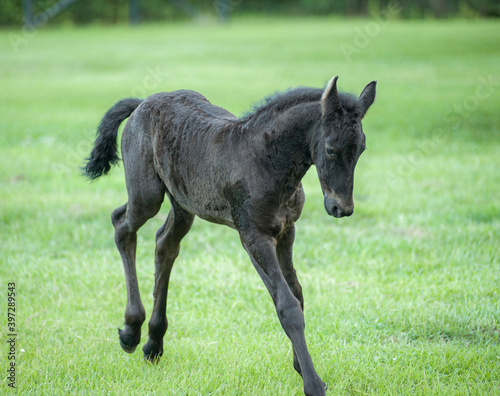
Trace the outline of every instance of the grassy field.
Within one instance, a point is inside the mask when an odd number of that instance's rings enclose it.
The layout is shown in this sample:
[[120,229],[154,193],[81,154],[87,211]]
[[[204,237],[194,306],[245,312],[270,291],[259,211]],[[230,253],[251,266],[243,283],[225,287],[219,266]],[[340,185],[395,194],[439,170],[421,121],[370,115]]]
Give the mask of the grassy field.
[[[16,387],[22,395],[86,394],[149,395],[301,395],[303,383],[292,367],[292,349],[278,322],[272,302],[232,230],[197,220],[184,242],[172,274],[164,357],[157,367],[144,363],[140,349],[131,356],[120,350],[116,328],[122,325],[126,294],[122,265],[115,247],[110,213],[127,200],[121,166],[94,184],[81,177],[79,168],[91,149],[97,124],[104,113],[117,99],[185,88],[198,90],[215,103],[239,115],[268,93],[298,85],[323,86],[332,75],[340,75],[339,88],[358,93],[370,80],[378,80],[378,95],[364,122],[368,148],[357,166],[355,189],[356,212],[353,217],[339,220],[327,216],[315,170],[311,169],[304,181],[308,201],[297,227],[295,263],[305,294],[306,335],[316,368],[334,395],[500,395],[500,198],[500,24],[495,21],[428,21],[408,22],[320,18],[268,19],[237,19],[227,25],[191,23],[128,27],[44,28],[34,32],[2,31],[0,37],[0,278],[1,395],[7,391],[7,283],[16,282]],[[152,306],[154,232],[163,222],[169,207],[166,203],[160,214],[140,229],[137,255],[139,284],[148,315]],[[148,333],[144,325],[142,346]]]

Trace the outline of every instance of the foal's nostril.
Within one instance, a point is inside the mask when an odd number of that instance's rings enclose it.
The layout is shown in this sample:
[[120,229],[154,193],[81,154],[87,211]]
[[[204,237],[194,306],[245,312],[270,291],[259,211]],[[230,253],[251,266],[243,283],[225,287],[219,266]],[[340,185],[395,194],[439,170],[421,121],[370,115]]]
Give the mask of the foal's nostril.
[[331,197],[325,194],[325,198],[324,205],[326,210],[328,214],[336,218],[340,218],[346,216],[352,216],[354,209],[354,205],[348,203],[343,205],[344,202],[339,202],[336,197]]
[[346,210],[342,208],[339,206],[333,206],[332,211],[332,215],[337,218],[346,217],[348,217],[352,215],[354,211],[353,209],[348,209]]

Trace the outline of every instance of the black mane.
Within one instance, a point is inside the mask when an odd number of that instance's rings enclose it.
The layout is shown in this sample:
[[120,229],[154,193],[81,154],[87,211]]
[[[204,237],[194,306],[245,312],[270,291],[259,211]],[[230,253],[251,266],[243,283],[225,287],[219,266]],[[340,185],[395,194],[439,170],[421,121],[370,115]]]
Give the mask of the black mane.
[[[244,122],[257,118],[257,119],[284,111],[299,104],[314,102],[320,102],[324,89],[308,87],[297,87],[288,89],[284,91],[278,91],[266,97],[252,106],[250,110],[244,113],[241,119]],[[344,92],[339,92],[339,96],[342,106],[347,112],[352,113],[358,112],[357,97],[352,94]]]

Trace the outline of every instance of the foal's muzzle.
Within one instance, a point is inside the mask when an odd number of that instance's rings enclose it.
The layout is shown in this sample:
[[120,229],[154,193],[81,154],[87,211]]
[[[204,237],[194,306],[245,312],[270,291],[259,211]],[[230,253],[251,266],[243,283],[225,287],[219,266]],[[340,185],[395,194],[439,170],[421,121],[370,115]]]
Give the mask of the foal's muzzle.
[[339,218],[352,215],[354,211],[354,204],[352,198],[346,202],[336,197],[329,196],[325,193],[324,205],[326,210],[328,214],[335,217],[335,218]]

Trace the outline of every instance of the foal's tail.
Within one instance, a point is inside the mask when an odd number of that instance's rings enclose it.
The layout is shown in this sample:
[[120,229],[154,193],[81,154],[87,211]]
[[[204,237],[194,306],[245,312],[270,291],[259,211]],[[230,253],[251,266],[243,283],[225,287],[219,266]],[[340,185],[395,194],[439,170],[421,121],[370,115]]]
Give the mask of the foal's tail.
[[128,98],[117,102],[114,106],[109,109],[102,119],[98,127],[98,135],[95,142],[95,146],[87,159],[88,161],[84,169],[86,176],[93,180],[103,175],[108,173],[112,165],[115,165],[119,159],[117,145],[117,139],[118,129],[121,123],[132,114],[132,113],[140,104],[144,100],[135,98]]

